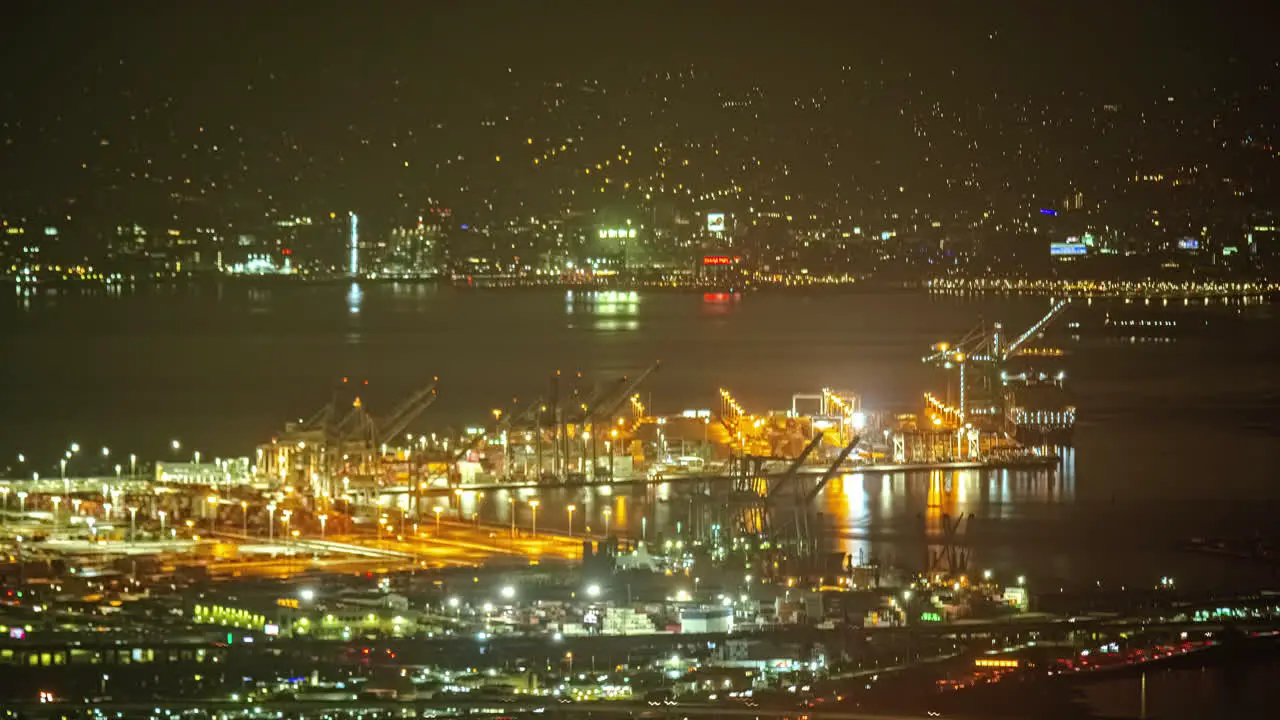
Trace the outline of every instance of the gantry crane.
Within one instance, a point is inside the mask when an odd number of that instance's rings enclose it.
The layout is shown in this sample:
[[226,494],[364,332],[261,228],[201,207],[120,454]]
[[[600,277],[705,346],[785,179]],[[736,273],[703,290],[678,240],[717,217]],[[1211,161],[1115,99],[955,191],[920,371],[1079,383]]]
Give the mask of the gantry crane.
[[[507,410],[495,409],[494,414],[496,422],[492,427],[472,436],[460,446],[450,459],[450,482],[457,485],[458,479],[455,475],[456,464],[469,454],[494,438],[501,438],[513,430],[534,421],[545,408],[542,398],[525,405],[523,410],[519,410],[520,403],[518,398],[512,398],[511,406]],[[508,464],[504,476],[509,475],[510,458],[506,457],[503,461]]]
[[996,322],[989,326],[984,323],[978,325],[957,341],[939,343],[933,346],[930,353],[922,358],[923,362],[947,369],[959,368],[959,402],[957,413],[959,424],[963,425],[969,418],[969,366],[976,366],[980,371],[980,377],[992,388],[997,386],[999,374],[1006,362],[1019,353],[1027,341],[1045,330],[1070,304],[1070,298],[1064,298],[1053,303],[1049,310],[1026,330],[1009,342],[1002,323]]
[[[539,431],[546,426],[552,430],[553,467],[551,474],[561,480],[567,479],[574,454],[570,440],[573,429],[580,429],[578,436],[584,444],[579,453],[585,470],[588,462],[593,473],[597,465],[600,439],[598,429],[603,424],[613,429],[613,418],[629,400],[634,408],[643,409],[634,395],[639,386],[661,367],[661,361],[655,361],[637,376],[623,375],[613,382],[592,391],[586,398],[582,400],[580,390],[576,387],[567,399],[561,399],[560,386],[561,373],[557,371],[551,378],[550,402],[538,422]],[[577,373],[575,377],[580,380],[583,374]],[[539,469],[541,469],[541,455],[539,451]]]
[[[301,485],[321,484],[313,489],[318,493],[332,494],[335,489],[332,485],[336,477],[345,477],[349,483],[352,479],[373,477],[381,472],[382,447],[389,443],[434,403],[438,395],[437,386],[438,378],[433,377],[430,383],[411,394],[385,418],[376,418],[367,411],[360,397],[355,397],[346,413],[339,418],[337,391],[333,399],[305,421],[286,426],[285,431],[269,444],[260,447],[263,471],[276,477],[283,483],[291,473],[302,472],[297,479]],[[348,379],[343,377],[342,386],[349,385]]]

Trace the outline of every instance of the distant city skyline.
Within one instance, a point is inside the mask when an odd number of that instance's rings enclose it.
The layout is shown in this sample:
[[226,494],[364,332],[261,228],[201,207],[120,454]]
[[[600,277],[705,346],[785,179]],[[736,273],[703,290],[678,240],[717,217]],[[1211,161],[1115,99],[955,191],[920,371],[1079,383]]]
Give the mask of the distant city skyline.
[[[598,16],[563,5],[380,6],[358,13],[327,4],[280,3],[245,17],[212,6],[138,3],[110,11],[87,5],[70,15],[24,4],[10,7],[3,96],[10,111],[0,126],[0,220],[39,236],[46,262],[107,265],[124,227],[180,238],[188,268],[222,266],[217,253],[293,251],[277,229],[293,219],[358,216],[368,239],[424,223],[434,227],[442,267],[462,256],[502,265],[550,252],[570,263],[593,257],[587,239],[597,229],[630,218],[668,253],[706,240],[690,232],[708,212],[725,212],[737,223],[724,237],[734,247],[759,248],[778,265],[816,246],[833,250],[806,262],[845,262],[866,269],[879,248],[849,248],[861,238],[882,236],[947,251],[982,246],[998,259],[1087,235],[1145,253],[1192,239],[1224,264],[1251,265],[1280,205],[1275,178],[1277,55],[1255,30],[1264,14],[1222,13],[1209,4],[1154,8],[1090,4],[1037,8],[1007,3],[972,12],[949,4],[892,10],[833,4],[745,10],[728,4],[645,4]],[[511,233],[528,236],[507,243],[505,260],[493,237]],[[8,266],[31,260],[8,243]],[[1045,217],[1044,209],[1071,212],[1070,219]]]

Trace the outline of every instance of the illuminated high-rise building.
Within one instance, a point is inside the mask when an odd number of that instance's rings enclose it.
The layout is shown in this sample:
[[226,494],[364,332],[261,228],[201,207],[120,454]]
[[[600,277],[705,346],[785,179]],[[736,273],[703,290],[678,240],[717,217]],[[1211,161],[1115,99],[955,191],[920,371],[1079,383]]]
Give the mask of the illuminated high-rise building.
[[359,248],[358,217],[354,212],[350,212],[350,233],[349,246],[350,256],[349,265],[350,275],[355,278],[359,273]]

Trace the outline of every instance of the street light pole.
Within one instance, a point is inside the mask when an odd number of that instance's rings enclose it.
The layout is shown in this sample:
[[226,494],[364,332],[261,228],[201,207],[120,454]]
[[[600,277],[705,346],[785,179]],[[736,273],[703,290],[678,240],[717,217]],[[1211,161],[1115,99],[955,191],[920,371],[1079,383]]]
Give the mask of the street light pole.
[[571,504],[567,506],[568,522],[568,536],[572,538],[573,536],[573,516],[577,505]]
[[266,506],[269,514],[269,543],[274,543],[274,513],[277,507],[275,503],[271,503]]
[[209,514],[210,536],[212,537],[215,531],[215,526],[217,511],[218,498],[213,495],[209,495],[207,499],[209,506],[210,516]]
[[536,530],[537,510],[540,504],[540,500],[534,499],[529,501],[532,511],[531,536],[536,538]]
[[248,505],[247,501],[241,501],[240,505],[242,510],[242,536],[247,537],[247,509]]
[[322,514],[317,517],[321,525],[321,540],[324,541],[326,532],[326,527],[328,516],[327,514]]
[[130,515],[130,543],[136,543],[136,514],[138,509],[135,505],[128,508]]
[[160,537],[163,542],[165,527],[165,521],[167,516],[167,512],[163,510],[159,510],[157,513],[159,519],[160,525]]

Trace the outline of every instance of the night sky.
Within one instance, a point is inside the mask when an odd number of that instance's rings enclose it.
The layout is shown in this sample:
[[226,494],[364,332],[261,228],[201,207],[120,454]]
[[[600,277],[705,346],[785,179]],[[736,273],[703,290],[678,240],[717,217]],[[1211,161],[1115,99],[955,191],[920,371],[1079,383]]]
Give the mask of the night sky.
[[[332,102],[377,95],[379,86],[396,79],[459,90],[500,69],[593,76],[631,68],[668,68],[690,63],[749,74],[770,73],[785,77],[819,75],[847,62],[872,66],[881,61],[921,70],[955,70],[1033,79],[1064,89],[1097,82],[1166,81],[1181,73],[1216,69],[1231,56],[1255,62],[1272,59],[1266,28],[1276,15],[1270,3],[1091,3],[910,3],[887,9],[871,3],[837,2],[738,3],[706,1],[589,4],[561,2],[232,2],[11,2],[4,5],[5,86],[16,102],[8,110],[24,114],[62,89],[90,82],[127,83],[140,91],[176,92],[211,105],[233,98],[243,83],[275,81],[300,96],[324,90]],[[126,70],[105,71],[123,61]]]
[[[543,184],[546,179],[519,180],[505,168],[469,168],[457,177],[420,171],[463,152],[493,158],[504,146],[461,134],[427,141],[423,130],[438,121],[471,128],[477,118],[513,115],[511,107],[529,107],[548,82],[628,82],[647,74],[694,68],[726,87],[758,85],[782,94],[820,88],[856,104],[860,83],[881,82],[916,94],[1057,96],[1086,91],[1094,104],[1176,93],[1185,86],[1206,94],[1273,82],[1276,50],[1268,32],[1276,13],[1268,3],[911,3],[888,9],[872,3],[731,3],[707,2],[596,3],[536,2],[220,2],[8,2],[0,10],[3,53],[0,213],[63,215],[71,204],[78,218],[132,206],[153,210],[145,189],[129,188],[110,198],[101,190],[123,188],[122,178],[184,180],[226,208],[253,197],[254,211],[316,199],[323,206],[420,209],[426,196],[503,182]],[[837,115],[865,138],[885,127],[851,107]],[[244,157],[226,167],[201,153],[235,143]],[[200,128],[221,129],[194,152],[186,137]],[[567,118],[563,127],[535,128],[548,138],[576,131],[579,119]],[[362,154],[359,143],[377,146],[381,154]],[[525,139],[519,116],[510,138]],[[895,140],[885,136],[874,143],[890,148]]]

